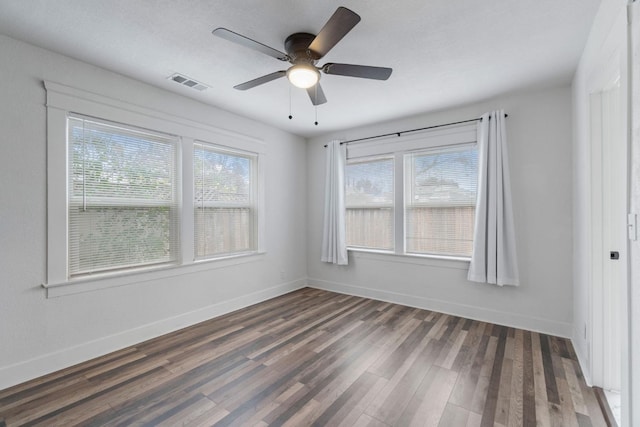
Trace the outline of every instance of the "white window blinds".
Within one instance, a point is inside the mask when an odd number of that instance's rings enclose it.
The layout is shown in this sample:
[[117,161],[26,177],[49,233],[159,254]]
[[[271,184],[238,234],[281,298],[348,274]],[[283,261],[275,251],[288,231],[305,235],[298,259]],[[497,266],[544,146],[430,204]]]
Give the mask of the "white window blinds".
[[405,155],[405,244],[407,253],[458,256],[470,256],[472,251],[478,171],[478,159],[476,146],[465,145],[453,148],[443,148]]
[[199,142],[194,145],[194,209],[195,259],[204,259],[229,254],[256,251],[257,247],[256,177],[257,155],[250,153],[231,151],[215,146]]
[[363,159],[349,162],[346,169],[346,238],[347,246],[354,247],[384,250],[392,250],[394,246],[394,211],[393,207],[394,203],[394,175],[393,158],[377,158],[375,159]]
[[68,116],[69,187],[68,191],[69,261],[69,277],[79,275],[175,262],[178,258],[178,179],[176,173],[178,137],[80,116]]

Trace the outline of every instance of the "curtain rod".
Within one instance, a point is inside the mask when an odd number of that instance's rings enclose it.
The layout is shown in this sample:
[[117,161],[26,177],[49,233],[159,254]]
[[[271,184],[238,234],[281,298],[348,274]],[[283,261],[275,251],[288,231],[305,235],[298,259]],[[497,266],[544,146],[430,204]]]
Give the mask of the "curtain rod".
[[[473,122],[482,120],[482,117],[478,118],[449,123],[413,129],[390,133],[367,137],[351,140],[344,141],[340,142],[340,145],[363,141],[390,136],[397,135],[399,138],[402,134],[432,129],[442,127]],[[505,114],[505,119],[509,115]],[[328,145],[324,145],[325,149]]]

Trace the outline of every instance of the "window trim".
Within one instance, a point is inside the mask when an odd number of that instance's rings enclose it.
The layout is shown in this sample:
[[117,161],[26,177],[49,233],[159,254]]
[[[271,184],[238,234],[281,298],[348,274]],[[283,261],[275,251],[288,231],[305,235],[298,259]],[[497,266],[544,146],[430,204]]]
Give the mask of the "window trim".
[[433,129],[417,133],[408,134],[397,137],[388,137],[377,139],[373,141],[358,142],[351,145],[347,144],[347,159],[354,159],[362,157],[370,157],[427,150],[433,148],[453,146],[461,144],[477,143],[477,123],[455,125]]
[[380,251],[353,249],[349,249],[353,254],[354,258],[370,260],[378,262],[383,261],[387,261],[397,263],[411,264],[425,266],[463,270],[467,271],[470,260],[465,258],[431,255],[409,254],[402,254]]
[[347,250],[356,253],[378,257],[394,257],[397,261],[414,259],[420,263],[430,260],[442,262],[467,263],[471,261],[471,257],[455,256],[440,254],[407,253],[405,236],[406,224],[405,208],[404,203],[406,183],[405,170],[405,155],[442,149],[466,146],[477,146],[477,123],[474,122],[429,130],[418,133],[369,141],[347,146],[347,160],[362,161],[372,160],[383,157],[393,157],[394,163],[394,225],[395,247],[391,250],[382,250],[348,246]]
[[[222,129],[190,119],[49,81],[43,81],[46,92],[47,126],[47,278],[41,286],[47,290],[47,298],[78,293],[115,286],[119,286],[199,271],[218,268],[259,259],[266,253],[264,184],[266,156],[266,144],[262,140]],[[180,183],[178,200],[181,209],[180,222],[180,251],[177,264],[138,268],[121,271],[83,275],[79,278],[70,278],[68,272],[68,193],[67,118],[70,113],[179,136],[177,173]],[[257,154],[256,186],[257,226],[257,251],[194,261],[193,186],[193,150],[195,141],[216,141],[216,146]]]

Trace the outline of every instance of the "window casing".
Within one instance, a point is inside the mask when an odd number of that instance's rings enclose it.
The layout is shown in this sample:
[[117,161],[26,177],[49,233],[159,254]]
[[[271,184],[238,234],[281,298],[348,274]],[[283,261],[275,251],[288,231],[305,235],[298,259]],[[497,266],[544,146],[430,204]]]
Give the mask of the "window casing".
[[[346,193],[347,245],[350,250],[376,251],[408,256],[465,260],[470,260],[473,238],[478,169],[476,140],[477,129],[475,123],[445,128],[384,140],[372,141],[350,145],[347,151]],[[384,248],[369,244],[363,245],[348,236],[351,229],[366,229],[366,221],[361,221],[349,212],[355,207],[350,201],[350,169],[355,165],[367,165],[382,159],[393,164],[393,204],[384,207],[393,212],[393,246]],[[368,228],[378,234],[380,229]]]
[[257,155],[230,150],[198,141],[194,148],[194,213],[195,259],[206,259],[218,256],[255,251],[257,247],[256,177]]
[[[264,181],[266,145],[264,141],[218,128],[192,119],[51,82],[44,81],[47,97],[47,276],[43,285],[49,298],[182,275],[256,261],[266,252],[264,194],[262,185]],[[215,142],[217,149],[251,158],[251,241],[240,251],[221,251],[206,257],[196,257],[195,238],[194,154],[201,141]],[[84,118],[116,135],[111,142],[87,139],[87,135],[98,135],[99,130],[88,131],[85,121],[84,136],[78,136],[80,123]],[[107,228],[87,239],[90,227],[105,223],[111,225],[111,231]],[[90,173],[103,178],[99,185],[87,186]],[[152,232],[139,234],[131,233],[133,223]],[[130,254],[104,261],[108,252],[121,254],[117,251]],[[133,166],[146,170],[141,176],[130,173]],[[127,165],[125,173],[114,173],[118,164]],[[95,161],[100,150],[103,156],[102,163]],[[124,148],[128,149],[126,156],[117,153]],[[128,252],[122,249],[124,241],[129,245]],[[106,247],[100,238],[108,238]],[[152,165],[143,165],[148,160]]]

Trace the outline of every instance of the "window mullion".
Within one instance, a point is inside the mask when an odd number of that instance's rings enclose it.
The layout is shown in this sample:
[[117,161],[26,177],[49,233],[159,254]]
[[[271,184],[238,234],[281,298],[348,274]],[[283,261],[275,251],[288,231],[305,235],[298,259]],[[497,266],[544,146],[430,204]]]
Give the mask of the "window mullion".
[[405,234],[404,197],[404,179],[403,166],[404,159],[402,153],[395,153],[394,156],[394,234],[394,252],[397,254],[405,254]]
[[194,139],[183,137],[181,143],[182,194],[181,225],[180,229],[181,235],[181,264],[187,264],[192,263],[195,258],[195,252],[194,248],[195,234],[194,216],[195,211],[194,200],[194,169],[193,165],[194,153]]

